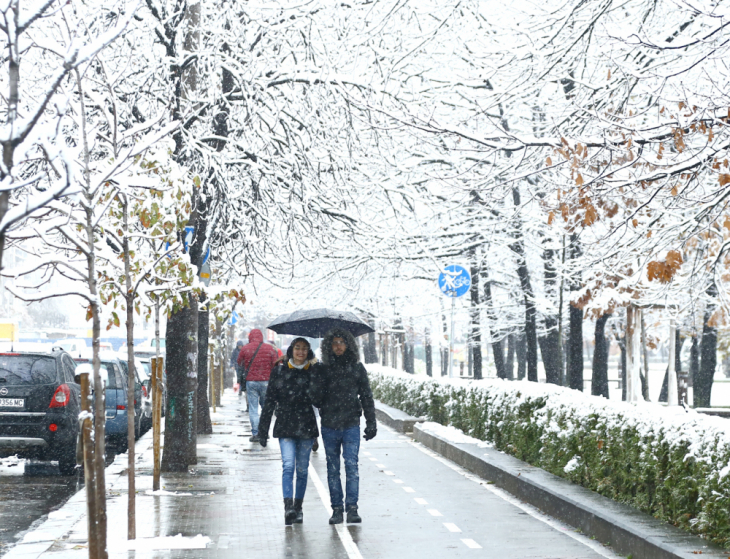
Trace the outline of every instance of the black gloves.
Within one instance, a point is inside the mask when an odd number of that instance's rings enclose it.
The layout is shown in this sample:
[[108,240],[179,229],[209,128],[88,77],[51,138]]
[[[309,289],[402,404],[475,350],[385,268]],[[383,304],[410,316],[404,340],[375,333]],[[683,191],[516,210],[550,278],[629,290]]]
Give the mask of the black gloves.
[[372,424],[373,425],[367,425],[364,431],[364,437],[363,437],[365,441],[369,441],[375,437],[377,433],[377,429],[376,425]]
[[259,436],[259,444],[263,447],[265,448],[267,445],[267,439],[268,438]]

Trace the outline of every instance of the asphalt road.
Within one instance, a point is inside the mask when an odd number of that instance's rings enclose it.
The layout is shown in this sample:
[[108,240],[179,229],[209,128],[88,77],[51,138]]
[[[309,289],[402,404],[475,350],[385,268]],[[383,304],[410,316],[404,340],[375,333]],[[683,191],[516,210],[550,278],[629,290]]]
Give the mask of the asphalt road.
[[[60,508],[73,495],[84,486],[83,473],[72,476],[61,476],[55,463],[35,462],[7,458],[0,460],[0,556],[21,539],[26,532],[42,522],[49,513]],[[115,454],[107,449],[107,465],[113,461]]]

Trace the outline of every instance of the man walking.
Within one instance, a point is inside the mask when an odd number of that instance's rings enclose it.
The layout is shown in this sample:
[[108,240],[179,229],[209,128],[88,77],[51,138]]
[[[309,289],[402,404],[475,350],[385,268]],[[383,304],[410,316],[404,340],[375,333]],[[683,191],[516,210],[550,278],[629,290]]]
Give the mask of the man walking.
[[[347,523],[358,523],[362,520],[358,513],[359,483],[358,458],[360,441],[360,417],[364,414],[366,421],[364,436],[366,441],[375,437],[377,433],[374,402],[366,371],[359,359],[359,350],[354,336],[346,330],[334,329],[324,337],[321,347],[322,363],[317,365],[314,370],[311,392],[314,405],[320,408],[321,430],[327,461],[327,476],[333,514],[328,523],[337,524],[344,522],[343,513],[347,510]],[[345,463],[346,492],[343,509],[343,494],[340,473],[340,458],[341,454]]]
[[266,393],[271,372],[278,358],[278,352],[273,346],[265,343],[261,329],[252,329],[248,336],[249,343],[243,346],[238,356],[237,361],[243,377],[242,381],[246,383],[249,418],[253,435],[248,439],[252,442],[258,442],[259,406],[263,409]]

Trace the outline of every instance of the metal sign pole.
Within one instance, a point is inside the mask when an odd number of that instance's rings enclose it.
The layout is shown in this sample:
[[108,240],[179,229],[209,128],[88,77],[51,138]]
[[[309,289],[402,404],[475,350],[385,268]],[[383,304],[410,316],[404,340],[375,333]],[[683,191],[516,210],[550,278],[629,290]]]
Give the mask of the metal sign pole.
[[451,332],[449,342],[449,378],[453,378],[453,365],[454,357],[453,359],[454,333],[454,324],[455,302],[456,298],[452,296],[451,321]]

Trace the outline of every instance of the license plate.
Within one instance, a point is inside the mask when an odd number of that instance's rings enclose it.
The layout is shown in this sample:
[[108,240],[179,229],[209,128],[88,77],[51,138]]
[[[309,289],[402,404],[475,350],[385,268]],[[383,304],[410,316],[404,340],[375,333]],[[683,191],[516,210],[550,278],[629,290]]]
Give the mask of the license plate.
[[0,408],[4,407],[17,408],[24,408],[24,398],[0,398]]

